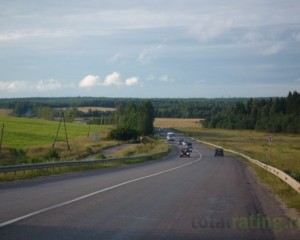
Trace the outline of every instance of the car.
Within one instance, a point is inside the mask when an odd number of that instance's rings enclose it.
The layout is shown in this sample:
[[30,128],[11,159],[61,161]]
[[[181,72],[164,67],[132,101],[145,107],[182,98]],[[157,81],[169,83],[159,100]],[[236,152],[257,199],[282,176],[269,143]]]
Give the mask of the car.
[[179,139],[178,141],[178,145],[183,145],[183,141],[185,141],[183,139]]
[[180,158],[186,157],[190,158],[190,153],[186,148],[182,148],[184,149],[181,149],[180,156]]
[[184,149],[185,149],[189,152],[192,152],[193,151],[193,147],[191,146],[185,146]]
[[216,148],[215,151],[215,157],[219,156],[223,157],[224,156],[224,152],[222,148]]

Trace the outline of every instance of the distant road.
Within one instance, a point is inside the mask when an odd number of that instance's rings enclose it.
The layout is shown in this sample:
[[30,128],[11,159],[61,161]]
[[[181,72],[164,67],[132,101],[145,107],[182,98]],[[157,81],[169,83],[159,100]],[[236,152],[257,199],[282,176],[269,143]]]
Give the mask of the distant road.
[[268,190],[257,181],[252,171],[243,163],[229,156],[215,158],[213,150],[198,143],[193,143],[194,150],[190,158],[179,158],[179,147],[174,143],[173,150],[168,157],[150,162],[122,167],[81,172],[0,184],[0,240],[12,239],[29,240],[64,239],[98,239],[176,239],[252,239],[298,239],[300,233],[287,217],[279,202],[272,197]]

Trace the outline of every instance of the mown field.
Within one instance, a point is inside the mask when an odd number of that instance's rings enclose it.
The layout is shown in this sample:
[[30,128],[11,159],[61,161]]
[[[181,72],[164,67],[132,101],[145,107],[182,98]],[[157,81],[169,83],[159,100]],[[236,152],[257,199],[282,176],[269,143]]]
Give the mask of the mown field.
[[[268,139],[271,133],[243,130],[206,129],[202,127],[200,119],[175,119],[159,118],[155,120],[155,126],[163,128],[173,128],[195,138],[222,146],[222,147],[238,151],[267,164],[283,170],[297,180],[300,181],[300,135],[284,134],[272,134],[273,140],[270,146]],[[269,173],[254,166],[252,166],[261,179],[271,187],[276,194],[286,201],[288,205],[297,208],[300,212],[300,195],[276,177]]]

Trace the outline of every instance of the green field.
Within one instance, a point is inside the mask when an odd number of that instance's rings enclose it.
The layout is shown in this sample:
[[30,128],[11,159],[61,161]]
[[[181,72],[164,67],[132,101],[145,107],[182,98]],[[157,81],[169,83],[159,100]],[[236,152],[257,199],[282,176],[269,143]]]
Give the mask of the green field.
[[[41,119],[21,118],[15,117],[6,117],[0,116],[0,130],[2,127],[3,122],[4,124],[4,129],[2,146],[17,148],[24,148],[37,146],[41,146],[47,144],[53,143],[58,128],[59,122],[43,120]],[[70,123],[66,123],[67,134],[70,141],[80,136],[87,136],[89,129],[89,125],[83,125]],[[103,128],[98,125],[90,125],[90,133],[103,132]],[[58,140],[65,140],[65,135],[64,128],[62,123],[59,129]]]
[[[109,130],[111,129],[111,126],[90,125],[82,124],[66,123],[67,136],[70,149],[67,146],[64,126],[63,121],[58,129],[59,122],[40,119],[0,116],[0,129],[1,131],[4,122],[4,129],[2,137],[2,146],[0,150],[0,165],[11,165],[33,163],[48,161],[67,160],[72,160],[81,159],[89,155],[99,153],[102,149],[119,144],[115,141],[109,141],[105,139]],[[54,150],[52,148],[56,134],[59,128]],[[53,150],[59,155],[55,158],[53,158]],[[96,135],[97,139],[92,138]]]

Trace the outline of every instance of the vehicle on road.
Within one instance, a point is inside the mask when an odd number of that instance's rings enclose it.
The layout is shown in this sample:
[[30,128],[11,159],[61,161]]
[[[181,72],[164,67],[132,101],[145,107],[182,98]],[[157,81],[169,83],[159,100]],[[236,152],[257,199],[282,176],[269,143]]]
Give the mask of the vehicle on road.
[[180,158],[186,157],[190,158],[190,153],[186,148],[182,148],[184,149],[181,149],[180,156]]
[[175,141],[176,138],[174,133],[172,132],[168,132],[167,135],[167,140],[170,141]]
[[215,157],[219,156],[223,157],[224,156],[224,152],[222,148],[216,148],[215,151]]
[[185,146],[185,150],[186,148],[188,152],[192,152],[193,150],[193,148],[192,143],[188,142],[187,142]]
[[179,139],[178,141],[178,145],[183,145],[183,141],[185,141],[183,139]]

